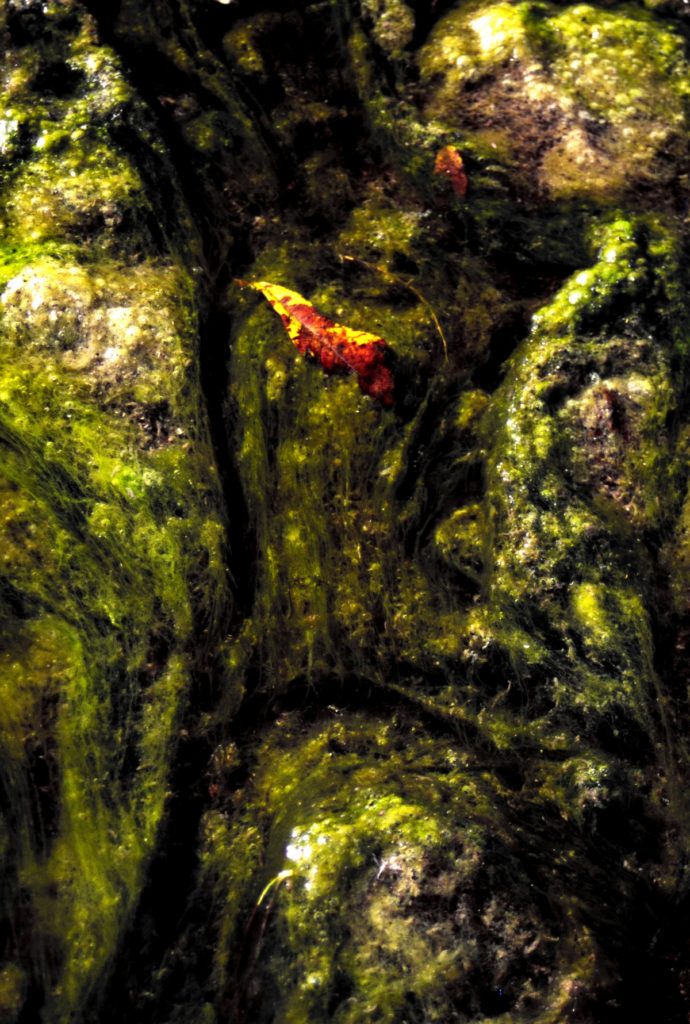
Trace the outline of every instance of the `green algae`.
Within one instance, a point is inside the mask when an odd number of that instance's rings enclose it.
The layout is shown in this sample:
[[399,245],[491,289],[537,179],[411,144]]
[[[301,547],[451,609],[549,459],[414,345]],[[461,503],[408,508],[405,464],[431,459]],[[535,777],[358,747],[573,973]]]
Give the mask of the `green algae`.
[[15,1019],[21,1008],[24,997],[24,974],[16,964],[9,964],[0,971],[0,1011],[9,1020]]
[[[332,564],[332,539],[342,528],[351,540],[356,512],[349,494],[358,486],[359,466],[353,464],[349,453],[362,448],[358,439],[373,431],[382,414],[360,394],[353,379],[326,381],[293,352],[279,322],[272,322],[273,314],[261,306],[235,346],[235,359],[251,361],[255,372],[234,371],[234,402],[241,415],[238,458],[247,494],[261,509],[269,487],[268,449],[274,442],[266,436],[264,424],[271,421],[266,404],[287,404],[279,422],[286,430],[274,450],[275,479],[271,517],[257,522],[257,547],[261,554],[259,618],[272,617],[278,608],[286,618],[286,635],[279,639],[281,671],[289,677],[324,657],[330,646],[327,580],[338,580],[339,572]],[[287,655],[286,640],[289,636],[296,645],[296,663]],[[265,391],[261,384],[262,364],[269,371]],[[325,472],[329,495],[323,495],[322,482]],[[353,569],[358,570],[355,549]]]
[[[478,983],[501,986],[503,973],[514,968],[519,944],[529,932],[534,937],[533,962],[517,969],[522,978],[505,997],[506,1007],[529,1003],[541,964],[557,951],[552,939],[537,936],[528,885],[514,893],[510,910],[500,900],[508,876],[490,851],[510,847],[509,826],[488,774],[475,772],[454,746],[362,716],[341,714],[306,733],[295,720],[285,719],[257,752],[258,768],[243,817],[268,829],[265,864],[257,880],[256,913],[266,913],[261,949],[253,949],[248,969],[255,977],[250,1000],[255,1020],[270,1019],[272,992],[280,993],[283,1019],[294,1022],[326,1018],[350,1023],[370,1018],[375,1012],[381,1020],[397,1021],[411,1005],[423,1007],[429,1020],[447,1019],[450,1012],[476,1013],[472,991]],[[228,883],[234,875],[236,841],[215,830],[208,836],[210,861],[225,858]],[[485,934],[481,940],[466,930],[464,915],[479,914]],[[473,965],[478,954],[477,941],[484,942],[480,982]],[[572,919],[580,939],[578,956],[584,957],[584,932]],[[457,906],[454,925],[443,908]],[[249,976],[236,979],[243,989],[251,988]],[[561,951],[565,963],[574,955],[571,948]]]
[[[164,815],[171,759],[197,654],[187,649],[196,615],[222,616],[225,576],[218,552],[223,528],[213,459],[195,388],[196,292],[186,270],[197,244],[190,235],[182,258],[172,249],[164,257],[149,231],[157,200],[149,201],[140,169],[111,140],[119,120],[138,119],[137,106],[114,57],[95,43],[92,24],[81,16],[59,31],[60,7],[45,12],[59,21],[55,44],[46,36],[46,58],[66,82],[56,94],[40,90],[39,50],[31,50],[25,76],[16,64],[6,68],[10,100],[24,112],[23,131],[31,140],[29,157],[8,162],[4,175],[0,419],[2,444],[3,622],[17,630],[16,640],[2,655],[3,783],[11,797],[7,809],[12,834],[3,881],[3,909],[15,922],[17,948],[2,977],[17,978],[16,993],[43,990],[46,1020],[72,1020],[100,990],[137,901]],[[144,147],[151,137],[146,116],[141,119]],[[7,1008],[22,1001],[7,991]],[[30,919],[17,909],[28,900]],[[119,238],[120,225],[127,222],[129,234]]]
[[483,509],[480,504],[476,503],[455,510],[448,518],[439,524],[434,535],[434,541],[443,559],[452,566],[478,579],[480,570],[484,532]]
[[87,226],[100,219],[105,223],[115,224],[122,215],[119,208],[132,206],[131,197],[142,191],[141,180],[125,156],[116,162],[111,146],[100,144],[87,151],[80,147],[70,160],[65,160],[64,153],[70,153],[67,136],[61,135],[58,149],[65,161],[65,176],[56,188],[54,169],[55,147],[43,134],[36,139],[35,147],[47,153],[44,159],[35,159],[13,185],[11,207],[5,214],[6,229],[30,242],[69,235],[80,237]]
[[[44,97],[30,114],[25,93],[39,71],[34,53],[6,74],[12,97],[0,134],[4,189],[0,398],[3,483],[0,504],[7,554],[0,618],[18,637],[0,657],[5,782],[16,797],[0,837],[10,909],[30,893],[32,955],[16,949],[0,977],[0,1014],[16,1015],[27,985],[49,992],[50,1019],[77,1018],[93,1005],[130,920],[159,837],[190,678],[222,648],[224,693],[198,730],[221,738],[211,760],[198,841],[199,879],[194,910],[210,911],[210,938],[192,913],[185,942],[214,948],[211,977],[191,971],[166,1019],[286,1021],[525,1020],[555,1024],[587,1011],[617,972],[609,954],[618,906],[631,907],[643,885],[673,893],[678,862],[648,853],[645,815],[672,800],[666,821],[683,820],[653,639],[658,566],[651,552],[681,506],[684,469],[667,424],[682,415],[687,341],[682,244],[674,217],[594,213],[594,206],[639,184],[650,207],[680,168],[685,69],[676,31],[637,9],[533,4],[458,5],[440,17],[418,59],[427,100],[410,98],[412,12],[406,3],[371,1],[360,18],[330,4],[378,150],[360,181],[331,139],[346,121],[288,60],[268,61],[277,36],[294,37],[296,13],[263,12],[236,22],[223,40],[224,66],[195,30],[196,5],[122,5],[115,34],[130,47],[154,46],[166,67],[171,134],[194,159],[194,190],[237,229],[253,217],[242,275],[294,286],[333,319],[385,336],[395,358],[399,404],[388,412],[361,395],[353,377],[326,378],[292,349],[279,321],[266,306],[232,288],[228,427],[249,521],[251,579],[241,580],[248,612],[220,646],[226,603],[226,559],[218,483],[199,399],[197,294],[189,274],[201,258],[181,202],[165,217],[150,185],[162,151],[109,50],[81,37],[68,66],[81,72],[76,97]],[[460,205],[433,176],[433,154],[447,143],[461,147],[470,172],[470,202]],[[273,169],[294,148],[307,155],[285,191],[299,197],[287,216],[272,207]],[[686,609],[687,509],[668,548],[678,612]],[[273,725],[239,722],[245,767],[226,733],[244,691]],[[106,126],[120,116],[158,155],[135,164]],[[335,683],[361,713],[324,706]],[[621,807],[620,859],[603,835]],[[173,968],[167,962],[146,981],[157,1000]],[[203,228],[225,254],[230,233],[224,222]],[[274,88],[280,95],[266,124],[258,108]],[[281,699],[306,703],[304,715],[280,713]],[[557,204],[535,205],[532,176]],[[540,125],[549,103],[557,107],[556,125]],[[94,170],[107,156],[109,169],[100,188]],[[376,49],[386,54],[386,74],[374,71]],[[476,125],[493,103],[498,123]],[[447,337],[447,361],[432,311]]]
[[[253,527],[256,561],[252,614],[226,646],[232,675],[267,698],[303,687],[316,703],[324,679],[407,698],[407,705],[460,732],[454,755],[472,745],[459,723],[498,757],[521,751],[527,767],[520,812],[556,818],[553,858],[570,882],[553,881],[548,897],[560,906],[559,931],[575,929],[558,966],[544,954],[549,983],[528,980],[509,1006],[479,1007],[463,992],[500,983],[500,970],[477,977],[498,932],[516,943],[508,961],[538,936],[547,950],[549,927],[519,924],[527,901],[503,845],[496,869],[497,900],[480,908],[485,931],[454,932],[434,917],[430,934],[418,934],[417,922],[434,915],[413,892],[437,859],[458,907],[457,878],[463,875],[481,892],[473,866],[488,863],[481,836],[505,824],[496,808],[500,759],[480,776],[492,799],[479,802],[471,765],[436,776],[444,755],[435,739],[421,802],[384,724],[362,717],[310,729],[282,718],[253,756],[246,791],[232,794],[233,814],[212,810],[204,817],[202,871],[212,893],[217,939],[213,988],[258,1019],[272,1019],[272,1002],[284,1020],[448,1019],[449,1005],[471,1019],[562,1020],[573,1014],[579,986],[593,990],[609,970],[596,929],[583,924],[573,893],[577,843],[559,829],[565,821],[585,830],[647,779],[600,748],[663,734],[651,709],[658,694],[648,604],[654,569],[640,540],[664,526],[669,505],[658,493],[671,454],[657,438],[682,398],[671,369],[686,348],[677,230],[673,221],[615,213],[593,223],[592,208],[569,204],[572,197],[600,200],[623,193],[620,171],[631,150],[617,147],[632,116],[628,82],[619,76],[607,157],[595,167],[580,163],[567,181],[554,160],[539,165],[540,182],[561,204],[533,225],[519,207],[526,176],[501,177],[506,165],[531,170],[531,141],[516,155],[503,125],[467,144],[472,187],[489,201],[461,214],[432,184],[433,153],[443,144],[464,142],[476,126],[453,115],[430,83],[435,124],[414,126],[410,108],[385,97],[373,74],[370,44],[354,19],[345,32],[353,70],[375,136],[399,180],[385,188],[367,182],[345,218],[338,184],[334,216],[318,241],[293,224],[283,224],[282,240],[264,246],[244,276],[293,286],[336,320],[383,334],[412,380],[409,410],[398,418],[371,405],[348,377],[326,379],[292,350],[277,318],[254,298],[239,298],[231,343],[230,394],[234,449]],[[479,22],[489,42],[475,69],[478,96],[508,56],[539,73],[515,104],[557,102],[569,127],[579,111],[597,117],[597,75],[560,86],[551,70],[560,59],[573,71],[575,38],[589,12],[501,4],[504,37],[492,42],[493,21]],[[477,388],[458,368],[486,356],[493,330],[511,307],[511,282],[485,266],[502,259],[517,237],[520,266],[554,265],[567,280],[544,290],[523,311],[532,324],[493,396]],[[640,69],[640,55],[658,29],[645,15],[595,12],[593,28],[630,40],[633,61],[650,91],[645,132],[668,104],[678,114],[684,69],[674,33],[667,31],[660,61]],[[247,77],[268,81],[261,27],[240,26],[225,43]],[[476,846],[465,865],[430,795],[437,793]],[[405,285],[409,284],[454,325],[445,371],[427,308]],[[317,175],[330,166],[328,154],[309,163],[308,204],[325,212]],[[281,139],[291,139],[297,116],[287,100],[277,121]],[[629,901],[638,876],[626,867],[617,894]],[[334,261],[341,253],[362,264],[355,279]],[[405,736],[415,766],[424,762],[423,741]],[[455,371],[455,398],[441,397],[445,373]],[[355,789],[363,779],[375,791],[362,806]],[[438,224],[446,218],[458,237],[450,244]],[[322,108],[308,107],[310,124],[325,115]],[[652,144],[675,147],[670,134]],[[387,57],[404,64],[392,43]]]
[[264,27],[273,23],[274,19],[268,14],[264,14],[247,19],[238,21],[233,27],[223,38],[223,48],[224,54],[238,73],[245,75],[266,77],[266,68],[263,56],[256,42],[256,38]]
[[[413,565],[394,566],[387,556],[395,541],[397,511],[393,495],[398,481],[386,449],[396,430],[394,418],[360,393],[352,377],[326,379],[292,350],[281,324],[265,306],[258,307],[243,327],[233,347],[231,394],[238,418],[238,463],[252,509],[271,509],[256,519],[259,577],[255,628],[262,639],[262,662],[285,680],[314,670],[344,672],[387,656],[380,643],[376,618],[383,615],[391,622],[391,641],[423,656],[414,627],[415,616],[430,596],[428,584]],[[363,283],[348,291],[337,279],[309,296],[316,306],[339,321],[381,334],[400,357],[414,357],[421,366],[439,349],[427,308],[414,297],[394,309],[384,301],[389,285],[376,272],[366,271]],[[290,274],[285,276],[279,256],[271,266],[262,260],[251,276],[301,287],[294,256]],[[287,626],[273,654],[263,647],[271,636],[267,625],[277,613]],[[372,450],[386,459],[377,470],[372,466]],[[347,248],[353,249],[349,225],[343,233]]]
[[[408,664],[423,672],[454,673],[433,698],[411,694],[413,706],[463,724],[471,722],[499,752],[522,747],[559,752],[559,768],[537,761],[530,799],[547,799],[561,819],[585,825],[593,812],[604,814],[637,784],[631,773],[597,750],[596,736],[605,722],[621,737],[634,727],[654,733],[652,706],[659,684],[653,665],[649,615],[639,589],[649,571],[643,550],[630,552],[631,529],[657,529],[665,512],[657,484],[670,456],[655,441],[676,400],[670,377],[670,359],[685,348],[684,313],[675,296],[678,252],[674,231],[661,221],[612,218],[592,231],[590,269],[577,271],[533,318],[533,331],[513,357],[496,397],[470,389],[445,411],[440,426],[447,474],[486,459],[487,497],[459,505],[436,524],[432,541],[445,569],[433,566],[426,551],[399,562],[399,531],[383,524],[388,514],[414,523],[430,481],[425,479],[401,505],[399,490],[418,424],[381,423],[379,410],[359,406],[363,435],[351,423],[358,396],[350,380],[325,383],[284,348],[288,340],[264,308],[251,315],[261,327],[244,326],[234,345],[233,395],[241,429],[240,465],[256,510],[269,508],[258,551],[277,551],[262,571],[253,622],[260,663],[274,690],[296,680],[365,671],[383,694],[390,665]],[[313,792],[308,745],[298,754],[294,742],[286,756],[287,788],[275,749],[259,751],[244,825],[216,834],[208,863],[225,865],[225,878],[247,877],[258,869],[257,836],[251,831],[252,867],[242,858],[240,836],[267,813],[264,869],[255,884],[265,915],[260,948],[252,949],[250,973],[280,1000],[286,1020],[333,1019],[333,992],[341,985],[352,992],[335,1019],[358,1021],[375,1011],[391,1021],[401,1019],[412,993],[430,1019],[447,1019],[449,990],[456,1000],[480,955],[474,938],[458,948],[411,937],[406,885],[424,873],[425,858],[449,843],[426,812],[405,810],[398,793],[359,812],[349,759]],[[571,1012],[573,985],[595,983],[595,943],[582,927],[546,992],[533,988],[515,1012],[554,1022]],[[381,895],[355,881],[365,867],[368,847],[401,889]],[[651,293],[657,298],[653,315],[669,318],[670,350],[651,345],[643,308]],[[443,573],[459,569],[479,586],[478,608],[460,600]],[[225,943],[236,933],[242,912],[235,896],[217,925]],[[316,303],[344,319],[343,284],[333,283]],[[385,827],[389,815],[406,854],[390,853]],[[287,282],[303,288],[309,267],[292,262]],[[279,256],[274,269],[262,262],[254,274],[275,279],[288,269]],[[352,916],[342,886],[351,887],[368,913]],[[590,416],[590,387],[600,396],[605,429]],[[486,666],[501,659],[504,670],[486,693]],[[457,813],[466,824],[490,814],[475,808]],[[554,650],[547,630],[569,637],[564,651]],[[280,651],[268,644],[277,617],[282,626]],[[591,458],[581,460],[577,431],[584,431]],[[372,435],[378,432],[381,462],[371,463]],[[616,430],[625,431],[625,443],[605,447]],[[239,359],[253,359],[256,372],[241,372]],[[348,744],[330,741],[336,761]],[[370,626],[372,609],[380,617],[377,637]],[[252,1003],[245,980],[237,998]],[[579,502],[572,497],[573,479],[583,490]],[[406,832],[408,815],[422,831]],[[377,771],[367,754],[362,772]],[[356,462],[366,444],[367,466]],[[330,804],[346,798],[348,811]],[[302,413],[283,417],[286,406]],[[393,243],[410,245],[410,234]],[[497,920],[506,921],[503,902]]]
[[[511,152],[518,176],[528,169],[552,197],[612,198],[633,184],[651,187],[676,176],[685,151],[682,135],[688,80],[682,38],[653,16],[629,5],[606,11],[580,4],[561,10],[544,3],[501,3],[457,6],[438,22],[418,58],[422,80],[429,86],[425,104],[426,115],[441,124],[473,130],[476,137]],[[664,170],[656,162],[662,156]]]
[[372,35],[376,43],[390,56],[399,59],[412,40],[415,27],[415,15],[409,5],[400,0],[365,0],[362,7],[364,21],[370,25]]
[[[648,617],[629,580],[646,577],[644,550],[629,547],[630,530],[657,527],[668,505],[659,496],[659,480],[670,460],[658,441],[660,425],[668,416],[674,400],[669,367],[674,347],[667,353],[658,345],[647,347],[648,331],[660,332],[659,321],[647,328],[632,310],[649,295],[650,266],[662,276],[675,274],[672,237],[658,223],[650,229],[659,240],[666,237],[663,260],[645,254],[645,228],[615,219],[597,232],[600,260],[565,284],[550,305],[535,315],[533,336],[516,352],[500,404],[502,424],[489,460],[491,501],[496,533],[510,540],[495,551],[491,586],[499,621],[529,621],[528,605],[539,592],[542,612],[562,629],[563,597],[569,585],[572,614],[598,665],[615,664],[615,678],[588,669],[580,686],[564,685],[550,655],[560,707],[570,691],[576,706],[584,701],[607,715],[617,705],[645,722],[645,699],[639,690],[642,677],[654,693],[654,675],[649,664]],[[680,310],[671,329],[671,344],[685,350],[684,314]],[[559,380],[565,371],[570,379],[580,366],[578,390],[571,396],[559,393]],[[574,499],[569,485],[575,479],[589,492],[588,504]],[[592,542],[599,549],[599,567],[583,571]],[[616,329],[626,323],[635,325],[631,340],[619,345]],[[613,521],[624,544],[616,543],[608,525]],[[608,315],[612,320],[609,337],[600,334]],[[664,315],[663,304],[654,311],[657,318]]]
[[[221,225],[215,242],[225,250],[231,243],[240,204],[270,205],[275,197],[278,164],[265,139],[271,132],[268,122],[252,103],[247,104],[245,91],[236,81],[248,71],[228,40],[229,68],[196,28],[192,6],[184,1],[173,10],[165,0],[158,0],[143,7],[135,0],[126,0],[118,7],[114,30],[119,45],[130,52],[155,54],[157,102],[174,113],[174,131],[192,163],[195,185],[193,199],[201,197],[212,205],[212,212],[205,211],[206,217],[216,217]],[[148,68],[144,59],[143,83],[148,87]],[[220,180],[222,187],[215,195]],[[252,34],[247,33],[245,44]]]

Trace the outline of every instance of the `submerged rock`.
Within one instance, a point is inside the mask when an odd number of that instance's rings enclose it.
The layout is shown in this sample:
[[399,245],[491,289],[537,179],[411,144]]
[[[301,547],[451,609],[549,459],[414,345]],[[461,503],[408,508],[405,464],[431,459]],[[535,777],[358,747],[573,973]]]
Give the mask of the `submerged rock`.
[[[97,42],[95,25],[77,4],[5,5],[3,91],[11,139],[4,153],[0,287],[0,454],[3,554],[0,617],[3,626],[1,771],[4,821],[2,908],[11,934],[0,1001],[2,1020],[23,1019],[20,1010],[54,1021],[73,1019],[98,994],[137,902],[159,837],[180,725],[193,675],[207,657],[196,638],[200,622],[206,621],[212,646],[217,613],[227,602],[219,486],[198,386],[198,298],[193,276],[199,248],[149,116],[134,95],[114,54]],[[168,212],[144,181],[153,172],[167,175]],[[139,140],[141,156],[126,151],[122,139]],[[36,38],[25,43],[23,34],[40,23]]]
[[684,107],[688,86],[682,37],[647,14],[631,7],[607,11],[583,3],[564,8],[542,3],[459,4],[438,21],[419,55],[421,104],[425,115],[457,130],[471,130],[474,138],[505,155],[528,190],[535,187],[556,198],[587,197],[609,201],[629,189],[655,190],[677,183],[687,157]]
[[[0,503],[4,554],[0,609],[0,776],[6,795],[0,833],[4,905],[11,942],[0,976],[0,1017],[9,1021],[322,1022],[620,1022],[641,1011],[669,1023],[687,1018],[687,667],[688,633],[686,110],[690,77],[677,10],[612,4],[335,2],[252,6],[185,0],[95,5],[8,2],[2,7],[6,109],[0,124]],[[328,377],[298,354],[266,303],[231,282],[239,277],[306,296],[330,320],[387,340],[396,389],[390,408],[371,401],[351,374]],[[463,187],[434,172],[439,153],[451,154]]]

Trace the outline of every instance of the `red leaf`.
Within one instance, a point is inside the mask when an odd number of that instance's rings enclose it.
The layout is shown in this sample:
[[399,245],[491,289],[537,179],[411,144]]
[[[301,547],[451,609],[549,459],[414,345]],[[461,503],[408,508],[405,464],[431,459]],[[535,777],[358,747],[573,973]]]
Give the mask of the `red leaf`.
[[434,173],[445,176],[449,181],[456,195],[463,199],[466,195],[468,186],[468,178],[464,168],[464,163],[461,155],[457,148],[449,145],[440,149],[435,158]]
[[319,361],[325,373],[351,372],[355,374],[361,390],[388,408],[394,403],[394,382],[392,373],[387,364],[387,345],[384,339],[370,333],[356,330],[333,322],[318,312],[313,305],[301,295],[284,287],[266,282],[250,282],[238,280],[238,284],[260,291],[279,315],[290,338],[300,354]]

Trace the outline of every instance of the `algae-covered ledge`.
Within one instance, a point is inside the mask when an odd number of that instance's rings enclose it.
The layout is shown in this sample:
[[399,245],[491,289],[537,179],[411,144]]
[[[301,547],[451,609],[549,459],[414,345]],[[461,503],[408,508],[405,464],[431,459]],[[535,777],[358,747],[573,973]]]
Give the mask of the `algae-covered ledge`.
[[[13,1024],[150,1024],[355,1024],[624,1022],[636,1011],[672,1024],[687,1018],[688,703],[687,292],[687,29],[678,5],[386,0],[263,3],[169,0],[112,4],[7,0],[0,4],[3,104],[0,114],[0,747],[2,904],[8,948],[0,973],[0,1020]],[[306,298],[326,321],[385,340],[391,402],[375,402],[348,372],[326,376],[266,303],[240,282],[266,282]]]

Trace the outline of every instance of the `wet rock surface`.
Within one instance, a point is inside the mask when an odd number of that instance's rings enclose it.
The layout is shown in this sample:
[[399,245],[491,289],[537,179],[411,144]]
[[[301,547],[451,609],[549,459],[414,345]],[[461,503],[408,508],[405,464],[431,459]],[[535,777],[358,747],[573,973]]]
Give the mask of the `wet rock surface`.
[[[0,849],[6,958],[0,970],[0,1021],[335,1023],[624,1022],[634,1011],[668,1024],[687,1020],[690,965],[687,925],[688,759],[687,238],[687,28],[679,5],[329,1],[309,4],[163,0],[111,4],[6,0],[1,6],[4,108],[0,118],[0,507],[4,535],[0,587]],[[268,282],[306,297],[328,320],[385,340],[396,387],[393,407],[371,401],[348,372],[328,377],[291,345],[278,316],[236,280]],[[434,173],[442,152],[455,175]]]

